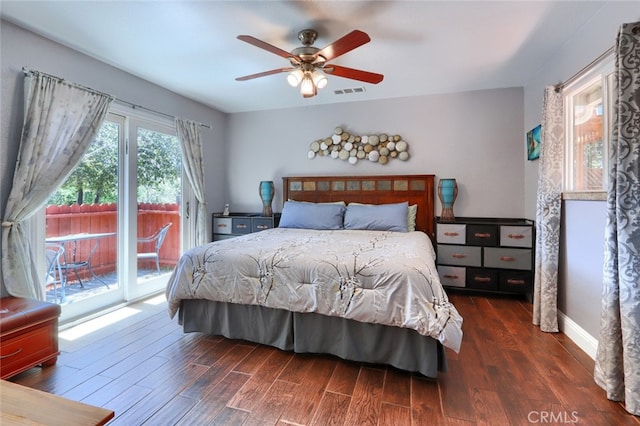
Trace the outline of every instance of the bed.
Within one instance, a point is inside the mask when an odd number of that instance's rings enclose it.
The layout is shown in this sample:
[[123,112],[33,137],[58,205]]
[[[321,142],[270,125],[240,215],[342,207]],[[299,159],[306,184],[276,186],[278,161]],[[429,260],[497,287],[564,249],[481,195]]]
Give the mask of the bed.
[[199,332],[255,342],[301,353],[324,353],[359,362],[388,365],[434,378],[446,368],[445,346],[458,352],[462,337],[462,319],[444,292],[435,267],[434,236],[434,175],[398,175],[394,176],[312,176],[283,178],[283,208],[279,227],[196,247],[185,252],[174,269],[166,290],[170,317],[177,317],[185,332]]

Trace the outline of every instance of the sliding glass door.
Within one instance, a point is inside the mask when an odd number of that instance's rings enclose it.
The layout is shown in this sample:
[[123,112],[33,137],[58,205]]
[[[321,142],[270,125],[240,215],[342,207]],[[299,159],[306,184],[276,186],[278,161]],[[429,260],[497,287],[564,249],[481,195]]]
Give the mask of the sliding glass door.
[[81,162],[58,191],[50,199],[46,208],[44,237],[45,243],[45,280],[47,300],[62,305],[61,321],[80,318],[87,314],[162,291],[182,251],[183,242],[182,231],[185,227],[182,206],[190,194],[183,191],[181,151],[173,122],[118,112],[109,114],[98,134]]
[[122,302],[124,298],[123,281],[118,278],[122,259],[118,245],[120,235],[118,223],[120,215],[119,189],[122,185],[119,181],[120,158],[124,147],[126,122],[125,117],[110,113],[81,161],[58,190],[49,198],[45,212],[45,280],[46,300],[62,305],[62,319],[73,318]]
[[181,232],[183,228],[180,215],[183,195],[182,190],[182,165],[181,152],[178,139],[173,128],[146,122],[132,121],[133,130],[129,134],[136,139],[135,150],[136,192],[129,194],[129,206],[135,206],[130,213],[136,216],[129,219],[129,224],[136,223],[135,262],[132,255],[129,263],[130,267],[128,283],[136,283],[128,289],[133,299],[164,288],[167,280],[181,253]]

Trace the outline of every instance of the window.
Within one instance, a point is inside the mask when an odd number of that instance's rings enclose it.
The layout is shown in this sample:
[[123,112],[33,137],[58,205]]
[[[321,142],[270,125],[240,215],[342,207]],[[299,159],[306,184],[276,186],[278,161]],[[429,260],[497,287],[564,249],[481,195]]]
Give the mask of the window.
[[607,183],[608,146],[613,103],[612,99],[613,85],[613,55],[607,55],[577,80],[564,88],[565,102],[565,117],[566,121],[565,132],[566,159],[565,170],[565,190],[577,192],[598,191],[605,191]]

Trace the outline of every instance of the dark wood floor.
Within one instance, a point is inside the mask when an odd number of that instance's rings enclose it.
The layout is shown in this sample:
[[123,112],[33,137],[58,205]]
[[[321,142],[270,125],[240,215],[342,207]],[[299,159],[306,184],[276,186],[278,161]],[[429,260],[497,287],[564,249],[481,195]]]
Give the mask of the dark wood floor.
[[93,332],[86,326],[64,331],[61,336],[62,353],[56,365],[45,369],[35,368],[13,378],[15,382],[84,402],[113,409],[117,417],[109,424],[128,425],[216,424],[237,425],[430,425],[453,424],[503,425],[540,424],[640,425],[640,418],[629,415],[620,404],[609,401],[592,379],[593,361],[564,335],[543,333],[531,324],[531,305],[526,301],[455,294],[450,296],[464,319],[464,337],[460,354],[447,350],[449,369],[434,381],[390,368],[347,362],[328,356],[299,355],[245,342],[196,334],[183,334],[175,321],[169,320],[164,303],[150,307],[141,303],[123,311],[128,317],[107,325],[117,314],[91,321],[101,327]]

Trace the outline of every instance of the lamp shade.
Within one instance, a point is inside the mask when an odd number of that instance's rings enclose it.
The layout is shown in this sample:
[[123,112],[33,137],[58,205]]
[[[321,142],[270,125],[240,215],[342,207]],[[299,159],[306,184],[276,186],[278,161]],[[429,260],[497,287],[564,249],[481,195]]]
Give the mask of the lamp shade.
[[293,87],[297,87],[300,83],[303,77],[303,71],[299,69],[295,69],[297,70],[292,71],[288,74],[287,79],[288,83]]
[[302,95],[306,97],[315,95],[316,90],[312,79],[310,75],[306,73],[302,79],[300,86],[300,92]]
[[456,179],[450,178],[445,179],[440,179],[438,185],[438,194],[442,207],[442,211],[440,217],[440,221],[454,221],[455,217],[453,211],[453,205],[457,197],[458,189]]
[[317,88],[317,89],[321,89],[327,86],[328,81],[325,75],[317,70],[312,73],[312,78],[314,83]]

